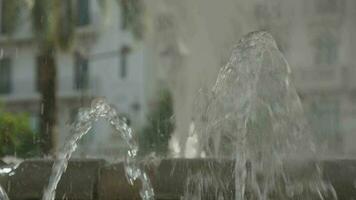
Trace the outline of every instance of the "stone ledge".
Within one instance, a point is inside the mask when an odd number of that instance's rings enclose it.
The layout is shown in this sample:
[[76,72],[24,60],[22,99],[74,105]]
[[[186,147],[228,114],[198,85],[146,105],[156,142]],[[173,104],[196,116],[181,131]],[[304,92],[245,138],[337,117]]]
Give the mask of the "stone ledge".
[[[66,172],[60,181],[58,186],[56,198],[63,199],[91,200],[96,198],[96,184],[98,180],[99,169],[102,165],[103,161],[99,160],[72,160],[69,164]],[[14,175],[8,178],[7,191],[11,200],[24,199],[40,199],[44,188],[48,183],[53,161],[47,160],[29,160],[22,163],[16,170]]]
[[[157,164],[149,164],[143,165],[151,180],[156,193],[156,199],[167,200],[179,200],[184,194],[185,187],[189,181],[199,186],[206,198],[211,197],[211,193],[217,191],[217,187],[229,199],[233,199],[234,195],[234,177],[233,173],[234,164],[234,160],[194,159],[166,159]],[[125,200],[140,199],[138,193],[140,187],[138,182],[135,186],[129,185],[126,180],[123,163],[119,163],[114,165],[108,165],[102,160],[71,160],[67,170],[59,184],[56,199],[99,200]],[[16,170],[15,175],[8,177],[5,176],[0,178],[0,182],[7,191],[11,200],[18,200],[41,199],[44,186],[48,183],[49,176],[53,162],[48,160],[29,160],[22,163]],[[340,200],[350,200],[356,196],[355,179],[356,181],[356,160],[348,159],[334,159],[322,161],[323,171],[324,178],[333,184]],[[292,175],[299,177],[307,176],[308,167],[312,162],[302,163],[298,162],[289,165]],[[216,177],[209,176],[209,171],[214,171]],[[218,181],[221,179],[225,181]]]
[[[207,177],[208,170],[214,170],[224,181],[225,179],[224,185],[226,189],[226,192],[231,192],[230,197],[233,193],[234,181],[232,177],[233,163],[230,161],[222,161],[218,162],[215,160],[209,159],[170,159],[168,160],[162,160],[158,166],[150,165],[145,165],[145,169],[152,182],[156,195],[156,199],[173,200],[179,200],[184,194],[184,188],[189,177],[198,175],[200,177],[192,177],[195,178]],[[122,163],[114,165],[101,168],[100,173],[100,177],[98,185],[99,200],[140,199],[138,195],[139,189],[139,183],[133,187],[128,185],[124,174],[124,168]],[[218,182],[214,182],[214,184],[219,184]]]

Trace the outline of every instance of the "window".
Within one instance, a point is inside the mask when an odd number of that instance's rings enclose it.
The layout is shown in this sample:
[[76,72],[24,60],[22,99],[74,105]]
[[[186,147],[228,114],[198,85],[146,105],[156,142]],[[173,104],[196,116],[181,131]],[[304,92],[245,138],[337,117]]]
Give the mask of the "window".
[[89,74],[88,59],[83,57],[83,56],[78,53],[75,54],[74,73],[74,89],[79,89],[77,90],[84,89],[88,89],[89,85]]
[[126,78],[127,74],[127,72],[128,56],[131,50],[129,46],[124,45],[121,49],[120,54],[120,77],[122,78]]
[[4,58],[0,60],[0,94],[9,94],[11,91],[12,87],[11,83],[12,83],[11,79],[12,77],[11,64],[11,60],[8,58]]
[[316,54],[315,59],[317,64],[324,65],[329,65],[334,64],[337,62],[338,56],[338,47],[336,39],[332,35],[328,34],[325,34],[316,39],[316,44],[315,42],[316,50]]
[[341,9],[343,4],[343,0],[317,0],[316,3],[316,11],[319,13],[334,13],[342,10],[339,9]]
[[140,110],[141,107],[140,104],[141,103],[135,102],[132,104],[131,105],[132,110],[136,112]]
[[84,26],[89,24],[90,22],[90,8],[89,1],[91,0],[77,0],[76,10],[77,10],[76,22],[77,26]]

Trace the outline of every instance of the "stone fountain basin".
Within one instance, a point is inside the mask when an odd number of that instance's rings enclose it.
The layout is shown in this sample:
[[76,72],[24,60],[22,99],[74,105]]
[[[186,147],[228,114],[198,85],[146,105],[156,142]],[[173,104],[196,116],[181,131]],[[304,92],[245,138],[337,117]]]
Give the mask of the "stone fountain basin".
[[[61,199],[92,200],[123,200],[140,199],[138,194],[139,188],[139,182],[132,187],[127,183],[124,172],[123,163],[113,164],[109,164],[102,160],[90,159],[81,159],[79,160],[71,160],[68,167],[59,184],[57,192],[56,198]],[[194,174],[210,170],[216,171],[220,179],[224,180],[225,185],[229,188],[233,197],[234,179],[233,170],[234,160],[197,159],[165,159],[158,162],[154,162],[142,164],[145,168],[151,178],[156,194],[156,199],[167,200],[179,199],[184,193],[184,187],[188,178]],[[28,200],[41,199],[44,186],[48,183],[49,176],[51,171],[52,164],[52,160],[27,160],[20,165],[12,176],[2,176],[0,179],[1,184],[7,192],[11,200]],[[356,198],[356,160],[352,159],[329,159],[320,161],[322,166],[324,179],[332,183],[338,195],[339,200],[350,200]],[[294,163],[289,165],[295,175],[300,176],[307,174],[309,164]]]

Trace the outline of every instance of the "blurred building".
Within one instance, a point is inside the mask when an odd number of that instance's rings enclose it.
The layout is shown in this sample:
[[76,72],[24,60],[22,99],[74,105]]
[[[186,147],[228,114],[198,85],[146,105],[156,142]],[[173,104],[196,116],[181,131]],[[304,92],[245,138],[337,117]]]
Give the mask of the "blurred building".
[[355,0],[268,0],[237,1],[233,0],[201,0],[191,1],[187,0],[173,1],[149,0],[149,8],[155,27],[151,46],[155,64],[166,70],[166,82],[172,88],[175,106],[175,115],[177,122],[174,138],[180,148],[180,155],[184,154],[185,143],[187,139],[197,89],[210,86],[215,80],[218,69],[225,64],[232,48],[241,37],[249,32],[259,30],[266,30],[272,33],[276,40],[280,49],[286,57],[293,71],[293,79],[305,107],[306,113],[312,129],[326,154],[356,154],[356,148],[353,144],[356,139],[356,89],[355,85],[356,67],[353,61],[353,53],[356,49],[356,41],[353,36],[355,30],[356,4]]
[[152,21],[152,32],[149,36],[148,44],[151,48],[150,55],[153,59],[151,65],[157,67],[157,79],[171,90],[174,104],[174,108],[176,127],[170,143],[170,146],[174,156],[184,156],[186,143],[188,137],[190,124],[194,110],[194,103],[197,93],[200,88],[210,88],[215,81],[218,72],[220,68],[226,61],[235,42],[242,37],[246,30],[250,30],[252,20],[248,20],[252,14],[248,11],[249,1],[223,0],[197,0],[193,1],[189,0],[168,1],[164,0],[147,0],[147,14]]
[[[243,1],[229,0],[174,0],[146,0],[149,29],[146,40],[142,42],[135,41],[131,33],[124,28],[119,7],[112,0],[111,10],[106,18],[101,12],[97,0],[76,0],[78,17],[74,48],[71,53],[57,52],[58,78],[59,141],[63,141],[68,134],[68,126],[75,118],[78,108],[89,105],[92,98],[99,96],[104,96],[117,107],[121,114],[127,116],[135,128],[139,129],[145,122],[145,117],[152,97],[156,78],[159,86],[168,87],[173,90],[174,111],[177,124],[174,136],[182,148],[184,148],[194,107],[193,103],[197,90],[202,87],[210,87],[214,82],[219,68],[225,64],[235,43],[245,34],[251,31],[264,29],[272,33],[293,70],[293,78],[306,109],[305,109],[313,130],[321,145],[325,146],[326,153],[337,153],[355,154],[356,126],[356,67],[353,61],[353,53],[356,49],[356,39],[352,36],[355,31],[356,5],[355,0],[247,0]],[[27,9],[23,9],[17,31],[9,38],[0,13],[0,101],[6,104],[5,108],[15,112],[30,112],[35,129],[40,113],[39,95],[37,84],[37,49],[31,28],[31,16]],[[82,146],[79,150],[86,154],[106,155],[115,154],[121,150],[120,137],[111,130],[107,124],[99,122],[94,129],[84,140]],[[0,2],[1,10],[5,7]]]
[[[73,50],[69,52],[57,52],[56,56],[58,81],[57,95],[58,99],[58,135],[59,147],[69,133],[69,124],[75,120],[78,109],[84,106],[90,106],[90,101],[97,96],[106,97],[110,103],[116,106],[120,113],[128,118],[132,126],[138,129],[145,123],[145,117],[147,109],[150,87],[148,75],[152,72],[146,73],[149,69],[145,64],[145,55],[146,49],[142,42],[135,40],[129,30],[124,28],[119,6],[113,1],[108,12],[104,15],[96,0],[76,0],[76,10],[78,14],[76,20],[76,30]],[[21,12],[17,30],[9,37],[0,16],[1,33],[0,38],[0,101],[5,104],[6,109],[15,112],[28,112],[31,117],[33,128],[37,129],[41,107],[38,89],[38,62],[37,58],[38,54],[37,45],[34,39],[34,34],[31,29],[31,14],[28,9],[23,8]],[[82,154],[89,155],[114,155],[121,151],[123,146],[119,135],[112,130],[107,123],[99,122],[94,126],[94,130],[83,139],[78,155]],[[6,5],[0,5],[2,9]]]
[[324,153],[329,154],[338,154],[342,153],[349,154],[356,153],[356,149],[353,143],[356,139],[356,100],[355,96],[356,88],[355,82],[356,72],[356,68],[353,58],[353,52],[355,52],[356,44],[353,34],[356,30],[356,28],[354,20],[356,16],[356,2],[352,0],[316,0],[290,1],[276,0],[274,1],[257,1],[254,10],[257,21],[257,26],[263,29],[270,31],[276,39],[280,49],[285,55],[293,70],[294,81],[300,95],[313,131],[323,148]]

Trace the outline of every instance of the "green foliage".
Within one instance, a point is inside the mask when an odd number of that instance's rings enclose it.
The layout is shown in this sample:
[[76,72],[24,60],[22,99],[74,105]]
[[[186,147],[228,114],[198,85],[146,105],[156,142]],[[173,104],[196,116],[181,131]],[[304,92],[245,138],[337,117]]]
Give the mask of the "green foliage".
[[0,110],[0,157],[8,155],[15,155],[22,158],[31,157],[39,155],[38,147],[35,143],[36,139],[35,135],[31,129],[28,116],[24,114],[15,114],[7,112]]
[[160,98],[158,104],[156,108],[152,110],[148,117],[148,122],[146,126],[142,131],[140,135],[140,155],[150,154],[148,153],[154,152],[158,155],[165,155],[168,151],[168,146],[169,140],[174,129],[175,123],[173,119],[173,104],[171,95],[169,91],[165,90],[160,93]]
[[122,28],[130,30],[137,39],[141,39],[143,36],[144,31],[143,20],[144,5],[142,0],[118,0],[120,5],[122,22]]
[[2,19],[1,30],[1,32],[6,34],[10,34],[16,29],[20,11],[21,7],[21,0],[3,0],[2,5],[5,6],[1,9],[0,13],[3,12],[1,15]]

